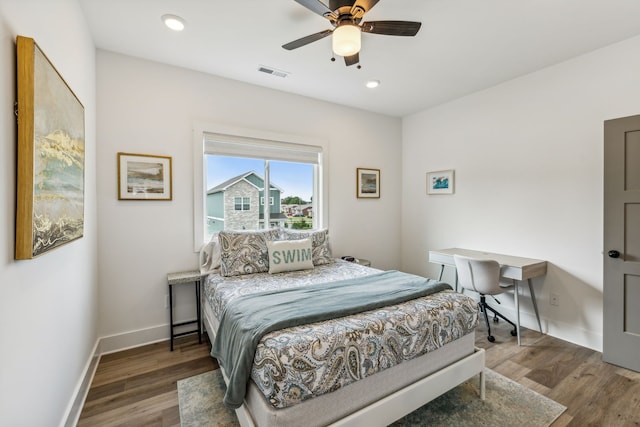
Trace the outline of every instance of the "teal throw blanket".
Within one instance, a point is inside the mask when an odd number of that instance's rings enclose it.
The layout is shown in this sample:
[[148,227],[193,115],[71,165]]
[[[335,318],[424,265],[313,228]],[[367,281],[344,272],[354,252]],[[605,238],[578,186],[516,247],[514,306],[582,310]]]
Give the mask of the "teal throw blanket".
[[448,284],[414,275],[392,270],[368,276],[297,288],[262,292],[239,297],[229,303],[223,311],[211,354],[224,367],[229,379],[224,400],[225,405],[234,409],[242,405],[251,371],[257,345],[262,337],[269,332],[286,328],[345,316],[403,302],[451,288]]

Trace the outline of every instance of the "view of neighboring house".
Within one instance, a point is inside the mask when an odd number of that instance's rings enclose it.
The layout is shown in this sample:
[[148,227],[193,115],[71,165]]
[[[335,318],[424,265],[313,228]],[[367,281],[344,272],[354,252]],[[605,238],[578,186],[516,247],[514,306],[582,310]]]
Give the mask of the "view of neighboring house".
[[298,204],[282,204],[281,207],[282,213],[288,216],[300,216],[312,218],[313,216],[313,211],[312,204],[306,204],[302,205]]
[[272,183],[270,184],[269,199],[265,201],[264,194],[264,179],[254,171],[250,171],[232,178],[208,190],[206,204],[208,229],[210,234],[224,229],[240,230],[245,229],[250,230],[264,228],[264,205],[268,202],[269,221],[271,226],[283,226],[288,217],[281,212],[280,201],[283,190]]

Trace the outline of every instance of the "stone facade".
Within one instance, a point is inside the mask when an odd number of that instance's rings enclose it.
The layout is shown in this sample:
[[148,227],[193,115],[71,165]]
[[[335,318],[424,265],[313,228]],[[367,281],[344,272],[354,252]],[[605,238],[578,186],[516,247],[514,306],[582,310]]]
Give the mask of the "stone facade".
[[[258,229],[259,223],[259,190],[254,186],[243,180],[241,180],[231,186],[225,191],[224,204],[224,213],[225,229],[230,230],[243,230],[241,229],[253,230]],[[235,210],[235,197],[250,197],[250,210]]]

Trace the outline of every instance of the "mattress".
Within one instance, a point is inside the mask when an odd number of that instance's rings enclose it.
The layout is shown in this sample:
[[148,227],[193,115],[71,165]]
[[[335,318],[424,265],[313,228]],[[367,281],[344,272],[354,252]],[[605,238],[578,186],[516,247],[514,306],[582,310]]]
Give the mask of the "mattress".
[[[258,345],[251,374],[252,383],[265,401],[273,409],[289,408],[318,396],[323,396],[432,352],[473,332],[478,320],[477,303],[472,299],[452,291],[444,291],[433,295],[386,307],[333,320],[289,328],[266,334]],[[318,266],[312,270],[276,274],[260,273],[242,276],[227,277],[211,274],[205,282],[204,292],[208,305],[205,309],[213,327],[217,329],[217,319],[227,303],[240,295],[274,289],[296,287],[370,275],[381,271],[338,260],[331,264]],[[473,346],[466,345],[466,352],[473,352]]]

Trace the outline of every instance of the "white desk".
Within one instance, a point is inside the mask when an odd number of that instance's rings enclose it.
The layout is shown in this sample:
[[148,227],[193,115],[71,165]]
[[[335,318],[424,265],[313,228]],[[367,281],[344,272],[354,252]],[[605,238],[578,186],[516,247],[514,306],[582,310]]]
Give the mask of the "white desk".
[[[451,266],[455,269],[454,255],[460,255],[473,258],[484,259],[492,259],[498,262],[502,266],[501,273],[504,278],[512,279],[514,284],[514,297],[516,309],[516,323],[518,346],[521,342],[520,333],[520,320],[518,282],[527,280],[532,300],[533,306],[541,333],[542,329],[535,295],[531,279],[537,277],[545,275],[547,268],[547,262],[543,260],[525,258],[501,254],[458,248],[440,249],[439,250],[429,251],[429,262],[441,265],[439,280],[441,279],[445,266]],[[456,273],[456,291],[457,289],[457,271]]]

